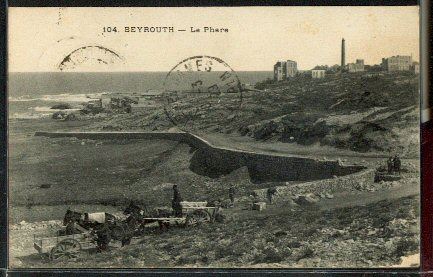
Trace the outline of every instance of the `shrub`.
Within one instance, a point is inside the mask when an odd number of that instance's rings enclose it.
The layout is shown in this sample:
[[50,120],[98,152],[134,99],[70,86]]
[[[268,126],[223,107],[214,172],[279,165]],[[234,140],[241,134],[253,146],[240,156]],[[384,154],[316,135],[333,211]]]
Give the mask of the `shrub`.
[[300,249],[297,256],[296,259],[296,261],[302,260],[300,259],[310,258],[314,255],[314,251],[308,246],[305,246],[301,248]]
[[414,251],[419,249],[419,245],[417,240],[414,238],[402,238],[395,243],[395,246],[394,255],[397,257],[405,256],[408,252]]

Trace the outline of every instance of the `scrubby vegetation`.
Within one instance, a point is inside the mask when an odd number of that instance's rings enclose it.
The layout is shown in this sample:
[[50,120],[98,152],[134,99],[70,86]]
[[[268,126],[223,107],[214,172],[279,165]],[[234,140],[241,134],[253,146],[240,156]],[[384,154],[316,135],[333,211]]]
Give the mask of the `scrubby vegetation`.
[[92,267],[96,265],[100,267],[260,267],[354,267],[384,266],[401,263],[400,257],[419,252],[418,219],[419,221],[418,197],[408,197],[397,200],[387,200],[359,207],[350,207],[331,210],[307,209],[294,209],[286,206],[273,208],[259,214],[253,211],[227,211],[229,221],[192,228],[173,228],[166,232],[151,231],[136,244],[107,253],[84,253],[76,261],[51,264],[38,261],[36,266]]
[[[419,253],[418,164],[411,165],[411,170],[403,171],[401,181],[373,183],[373,171],[382,160],[350,152],[347,158],[369,168],[362,175],[318,181],[314,185],[277,182],[253,183],[245,167],[214,178],[198,174],[190,167],[195,148],[172,141],[96,141],[65,138],[49,140],[22,133],[14,141],[10,171],[10,198],[14,205],[11,214],[11,223],[16,224],[22,220],[35,221],[61,218],[65,210],[56,205],[75,205],[84,211],[97,204],[99,209],[119,210],[131,199],[151,207],[170,205],[173,183],[180,185],[183,198],[190,201],[210,201],[218,198],[227,199],[229,186],[236,185],[239,207],[225,210],[227,221],[193,228],[173,228],[164,233],[150,228],[137,244],[105,253],[85,252],[78,260],[62,263],[48,263],[28,254],[20,256],[21,266],[38,267],[238,267],[358,267],[382,266],[399,263],[401,256]],[[242,98],[237,94],[217,95],[177,95],[169,105],[165,103],[127,114],[99,114],[76,129],[82,130],[135,130],[160,131],[174,128],[207,134],[231,134],[253,150],[243,139],[250,137],[249,141],[288,143],[326,145],[324,152],[339,155],[334,147],[362,152],[398,152],[402,158],[419,157],[418,106],[418,80],[415,75],[404,73],[370,75],[364,73],[336,75],[317,80],[302,76],[283,82],[266,81],[255,86],[262,91],[243,92]],[[269,187],[278,187],[278,203],[263,212],[247,210],[252,190],[265,190]],[[310,207],[294,203],[294,194],[313,195],[321,200]],[[77,124],[80,120],[53,123],[56,131]],[[231,136],[225,143],[227,147],[238,147],[230,142]],[[315,149],[312,145],[309,155],[315,155]],[[404,160],[403,167],[407,167],[410,161]],[[321,203],[335,200],[327,206]],[[335,204],[347,203],[347,207]],[[15,243],[20,240],[17,234]]]
[[308,76],[302,75],[283,82],[275,82],[269,79],[257,84],[256,88],[263,91],[251,91],[243,92],[241,97],[237,94],[218,96],[177,95],[171,98],[171,104],[152,108],[144,112],[129,115],[116,115],[103,124],[97,124],[91,128],[103,129],[111,128],[126,130],[134,129],[147,130],[167,130],[175,125],[187,131],[199,131],[236,134],[251,137],[257,140],[276,140],[290,143],[307,144],[318,143],[361,152],[372,151],[404,151],[409,154],[417,154],[418,138],[410,135],[417,132],[419,117],[419,87],[418,76],[411,73],[400,72],[396,73],[382,73],[332,74],[323,79],[312,79]]

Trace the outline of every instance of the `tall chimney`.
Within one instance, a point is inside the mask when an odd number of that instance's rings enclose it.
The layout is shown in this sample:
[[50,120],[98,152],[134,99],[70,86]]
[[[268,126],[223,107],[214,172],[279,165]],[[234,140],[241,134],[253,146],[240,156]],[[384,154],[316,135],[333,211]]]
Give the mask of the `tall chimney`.
[[342,72],[345,66],[345,40],[343,37],[342,41],[341,50],[341,70]]

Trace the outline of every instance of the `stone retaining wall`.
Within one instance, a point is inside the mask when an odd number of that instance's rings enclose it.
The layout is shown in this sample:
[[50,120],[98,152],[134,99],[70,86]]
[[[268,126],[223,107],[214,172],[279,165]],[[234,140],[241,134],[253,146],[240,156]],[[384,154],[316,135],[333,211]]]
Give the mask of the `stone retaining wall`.
[[[371,184],[374,176],[374,169],[369,169],[347,176],[342,176],[337,178],[333,178],[313,181],[303,183],[289,186],[279,186],[275,187],[277,191],[273,198],[274,202],[283,201],[287,201],[298,195],[314,194],[318,197],[321,194],[332,194],[339,191],[345,191],[349,192],[358,191],[367,191],[366,184]],[[267,197],[267,189],[255,190],[259,200],[266,201]]]
[[195,149],[194,153],[190,161],[190,169],[195,173],[215,178],[225,175],[241,167],[247,166],[252,183],[287,181],[305,181],[329,178],[336,176],[341,176],[356,173],[366,168],[359,165],[346,165],[342,164],[338,161],[319,160],[311,158],[294,156],[272,155],[225,148],[215,146],[203,139],[193,134],[181,132],[36,132],[35,136],[58,137],[75,137],[81,139],[160,139],[177,141],[188,144]]

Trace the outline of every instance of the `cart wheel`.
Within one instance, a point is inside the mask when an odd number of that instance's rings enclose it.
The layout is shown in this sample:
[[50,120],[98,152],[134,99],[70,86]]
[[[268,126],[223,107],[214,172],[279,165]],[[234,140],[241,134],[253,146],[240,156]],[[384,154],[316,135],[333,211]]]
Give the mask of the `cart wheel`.
[[203,210],[195,210],[195,211],[187,215],[186,221],[185,222],[186,226],[192,226],[199,225],[206,222],[210,222],[211,221],[211,217],[207,211]]
[[52,249],[50,253],[50,259],[53,260],[68,259],[77,258],[81,249],[81,245],[77,240],[70,238],[68,238],[61,241],[55,246]]
[[119,225],[115,225],[111,227],[110,226],[111,235],[114,240],[121,240],[125,237],[125,233],[126,233],[123,227]]

